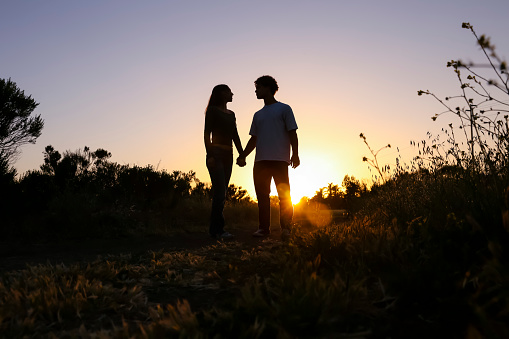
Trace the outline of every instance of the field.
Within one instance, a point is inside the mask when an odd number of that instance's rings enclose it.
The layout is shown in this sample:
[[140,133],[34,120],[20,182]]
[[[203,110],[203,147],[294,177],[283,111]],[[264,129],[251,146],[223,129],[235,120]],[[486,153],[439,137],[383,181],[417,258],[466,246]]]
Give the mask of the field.
[[[32,254],[19,248],[17,253],[32,264],[23,267],[12,258],[0,261],[4,268],[0,286],[0,334],[6,338],[22,337],[157,338],[169,337],[266,338],[455,338],[508,337],[509,277],[506,248],[501,247],[502,242],[491,240],[474,219],[468,220],[450,212],[438,227],[421,218],[409,221],[405,227],[395,219],[386,224],[365,215],[316,227],[310,222],[298,222],[290,239],[282,242],[276,229],[267,239],[252,239],[253,225],[236,224],[230,228],[237,236],[235,240],[223,242],[207,238],[206,229],[195,226],[158,236],[103,240],[74,240],[44,245],[32,249]],[[256,208],[256,205],[238,207],[231,205],[226,208],[230,216],[235,209]],[[44,262],[44,255],[49,255],[52,261]]]

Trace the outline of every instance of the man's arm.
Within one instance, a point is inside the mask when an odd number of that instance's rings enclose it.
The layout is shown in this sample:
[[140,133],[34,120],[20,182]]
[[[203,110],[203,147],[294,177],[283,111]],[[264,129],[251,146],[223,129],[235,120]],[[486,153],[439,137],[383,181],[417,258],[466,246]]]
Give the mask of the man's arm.
[[296,129],[289,131],[290,142],[292,149],[292,155],[290,160],[292,168],[296,168],[300,165],[300,161],[298,153],[298,139]]

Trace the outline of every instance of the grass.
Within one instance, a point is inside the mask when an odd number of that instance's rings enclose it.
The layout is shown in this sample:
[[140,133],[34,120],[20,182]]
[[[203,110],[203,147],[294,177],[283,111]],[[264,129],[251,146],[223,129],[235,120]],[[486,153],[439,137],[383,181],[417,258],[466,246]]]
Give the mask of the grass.
[[[131,338],[192,337],[286,338],[421,337],[504,337],[509,334],[509,270],[495,243],[475,246],[471,243],[479,236],[467,221],[451,215],[436,235],[430,226],[417,220],[404,229],[395,221],[388,227],[365,217],[309,230],[297,226],[289,242],[283,242],[269,238],[254,247],[235,241],[184,251],[148,252],[141,256],[124,255],[108,256],[87,264],[29,266],[22,270],[2,273],[0,288],[0,332],[2,337],[98,337]],[[470,253],[476,247],[480,253]]]

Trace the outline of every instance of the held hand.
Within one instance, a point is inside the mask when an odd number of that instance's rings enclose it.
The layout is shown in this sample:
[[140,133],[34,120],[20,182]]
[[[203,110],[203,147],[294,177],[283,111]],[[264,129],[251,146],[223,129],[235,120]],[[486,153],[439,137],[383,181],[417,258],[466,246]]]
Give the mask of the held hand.
[[246,162],[245,158],[238,156],[240,157],[238,157],[236,162],[238,166],[242,167],[246,166]]
[[293,154],[291,158],[291,165],[293,169],[297,168],[300,164],[300,160],[298,155],[297,154]]

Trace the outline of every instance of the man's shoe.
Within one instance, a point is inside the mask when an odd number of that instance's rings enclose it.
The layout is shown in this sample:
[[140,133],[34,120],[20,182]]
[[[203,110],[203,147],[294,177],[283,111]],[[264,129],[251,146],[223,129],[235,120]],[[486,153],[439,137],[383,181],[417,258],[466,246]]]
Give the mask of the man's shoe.
[[281,233],[281,239],[285,240],[289,238],[291,234],[291,231],[288,229],[283,229]]
[[269,230],[259,229],[257,231],[252,234],[255,237],[265,237],[270,235],[270,231]]

